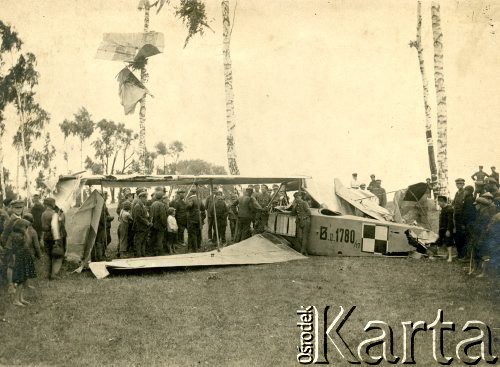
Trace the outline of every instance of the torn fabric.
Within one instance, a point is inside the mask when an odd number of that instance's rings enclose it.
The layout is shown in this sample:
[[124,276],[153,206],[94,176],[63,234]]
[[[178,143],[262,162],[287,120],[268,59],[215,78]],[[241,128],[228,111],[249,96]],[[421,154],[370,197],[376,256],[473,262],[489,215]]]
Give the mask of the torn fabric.
[[146,33],[107,33],[103,34],[103,39],[98,49],[95,58],[116,61],[133,62],[135,59],[138,53],[144,46],[148,45],[149,52],[154,51],[146,56],[147,57],[152,56],[162,52],[164,48],[164,37],[163,33],[157,32],[150,32]]
[[119,83],[119,93],[121,104],[124,108],[124,112],[126,115],[130,114],[134,112],[136,104],[147,94],[151,94],[148,90],[130,70],[126,67],[121,70],[117,76],[117,79]]

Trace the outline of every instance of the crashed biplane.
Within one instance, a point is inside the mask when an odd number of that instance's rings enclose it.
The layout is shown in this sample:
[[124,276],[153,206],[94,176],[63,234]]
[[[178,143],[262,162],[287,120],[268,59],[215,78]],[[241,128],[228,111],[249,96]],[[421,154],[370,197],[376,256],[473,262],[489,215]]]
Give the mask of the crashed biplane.
[[[377,256],[406,255],[414,250],[415,238],[426,243],[433,239],[433,234],[424,228],[389,221],[390,213],[370,199],[369,194],[353,192],[341,185],[340,181],[335,180],[335,188],[331,185],[320,187],[307,176],[240,176],[218,175],[126,176],[95,176],[73,175],[60,177],[57,190],[69,198],[67,187],[87,185],[91,186],[98,185],[105,188],[169,186],[171,192],[180,186],[208,186],[211,190],[218,185],[279,184],[285,194],[301,189],[309,194],[311,206],[311,227],[307,248],[309,254],[323,256]],[[269,208],[269,217],[265,233],[254,236],[244,241],[211,252],[142,258],[122,259],[98,263],[91,263],[89,267],[97,277],[102,278],[109,274],[107,269],[124,270],[128,269],[197,266],[251,264],[283,261],[306,258],[287,248],[286,244],[295,247],[296,227],[296,218],[287,207]],[[82,206],[81,211],[86,211],[85,224],[80,223],[78,228],[82,229],[82,225],[88,226],[86,233],[79,236],[84,247],[83,262],[88,262],[93,239],[92,218],[99,200],[94,193]],[[408,236],[411,230],[413,237]]]

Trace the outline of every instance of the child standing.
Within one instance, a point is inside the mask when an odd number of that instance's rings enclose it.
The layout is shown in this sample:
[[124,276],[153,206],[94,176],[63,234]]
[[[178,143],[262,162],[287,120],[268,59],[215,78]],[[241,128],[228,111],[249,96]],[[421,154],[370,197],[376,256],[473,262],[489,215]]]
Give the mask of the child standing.
[[31,304],[24,299],[23,294],[28,280],[36,277],[34,262],[31,256],[27,241],[27,229],[30,223],[26,220],[22,219],[18,219],[13,226],[9,239],[12,245],[12,250],[15,257],[12,281],[18,285],[14,305],[19,306],[25,306]]
[[168,216],[167,219],[167,247],[170,254],[174,254],[175,252],[175,243],[177,242],[178,234],[178,226],[175,217],[176,210],[172,207],[170,207],[167,211]]
[[[30,223],[27,229],[27,243],[31,256],[33,260],[38,259],[36,260],[41,260],[42,256],[37,232],[33,225],[34,221],[33,214],[27,213],[23,215],[23,219],[27,220]],[[35,267],[37,275],[40,275],[43,271],[43,266],[39,261],[35,263]],[[33,288],[33,286],[28,285],[29,288]]]

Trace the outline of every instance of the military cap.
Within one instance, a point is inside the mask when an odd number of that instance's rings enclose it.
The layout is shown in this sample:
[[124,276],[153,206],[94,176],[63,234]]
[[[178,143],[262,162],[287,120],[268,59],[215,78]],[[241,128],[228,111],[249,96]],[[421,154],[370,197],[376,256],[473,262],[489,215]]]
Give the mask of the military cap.
[[470,185],[468,185],[464,187],[465,192],[466,191],[470,191],[471,193],[474,192],[474,187]]
[[137,188],[136,189],[135,194],[138,195],[142,192],[145,192],[146,190],[145,188],[139,187]]
[[10,204],[11,207],[16,208],[23,208],[24,206],[24,201],[22,200],[13,200]]
[[376,177],[375,174],[371,174],[370,176],[371,178],[375,178]]
[[32,214],[30,213],[26,213],[24,214],[23,215],[23,219],[27,220],[32,223],[34,222],[34,218]]
[[163,191],[156,191],[154,194],[154,195],[156,199],[160,199],[163,198],[164,194],[163,195]]
[[476,199],[475,204],[488,205],[490,204],[490,201],[487,199],[483,197],[480,197]]
[[495,166],[491,166],[491,169],[496,169],[496,167]]
[[457,183],[465,183],[465,179],[461,178],[458,178],[454,181]]
[[489,192],[487,192],[483,194],[482,193],[481,197],[492,200],[494,196]]
[[375,182],[381,182],[383,180],[379,179],[376,179]]
[[301,196],[301,193],[298,191],[293,194],[294,197],[298,197]]
[[366,187],[366,185],[367,184],[364,183],[360,184],[360,187]]
[[448,197],[443,195],[439,195],[437,199],[438,199],[438,201],[448,202]]
[[353,176],[357,176],[357,173],[352,173]]
[[55,204],[55,199],[51,198],[45,198],[43,202],[44,205],[48,206],[55,207],[56,203]]
[[139,199],[141,197],[147,197],[147,192],[145,191],[140,191],[138,194]]
[[479,168],[483,168],[482,164],[481,166],[480,164]]
[[277,188],[275,189],[279,189],[279,185],[275,184],[273,184],[272,187],[273,189]]
[[269,188],[266,184],[262,184],[261,187],[262,188],[266,187],[264,188],[268,189],[269,189]]

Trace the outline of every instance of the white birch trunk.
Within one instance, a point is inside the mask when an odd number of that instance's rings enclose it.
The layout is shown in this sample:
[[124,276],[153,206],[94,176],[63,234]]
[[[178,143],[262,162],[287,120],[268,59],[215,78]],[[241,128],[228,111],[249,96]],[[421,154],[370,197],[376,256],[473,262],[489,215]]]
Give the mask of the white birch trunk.
[[432,25],[434,48],[434,74],[436,95],[437,107],[437,155],[438,179],[441,195],[449,195],[448,184],[447,144],[447,108],[444,78],[443,63],[443,36],[441,28],[440,13],[440,4],[434,0],[431,5]]
[[229,5],[228,0],[223,0],[222,3],[223,33],[223,46],[224,68],[225,87],[226,105],[227,138],[227,154],[229,173],[232,175],[239,175],[239,171],[237,163],[237,157],[235,149],[235,145],[234,132],[235,128],[234,99],[233,87],[232,64],[230,54],[230,48],[231,32],[229,14]]
[[417,6],[417,30],[416,41],[410,43],[410,45],[416,49],[418,57],[420,69],[423,88],[423,96],[425,115],[425,128],[430,172],[432,177],[437,174],[436,162],[435,158],[433,137],[432,134],[432,125],[431,108],[429,104],[429,100],[428,81],[426,76],[421,37],[422,16],[421,13],[421,1],[418,1]]
[[[139,165],[141,174],[146,174],[146,161],[147,157],[146,146],[146,126],[145,128],[146,120],[146,94],[140,101],[139,122]],[[150,5],[149,0],[144,0],[144,9],[145,13],[144,18],[144,33],[147,33],[149,30],[149,17]],[[148,76],[145,65],[141,70],[141,83],[145,84],[148,80]]]
[[16,92],[18,104],[20,112],[20,119],[21,141],[22,155],[24,167],[25,176],[26,184],[26,192],[28,203],[28,205],[31,201],[31,197],[30,186],[31,186],[29,169],[27,157],[24,132],[25,120],[24,110],[21,99],[20,94],[20,89],[16,87]]

